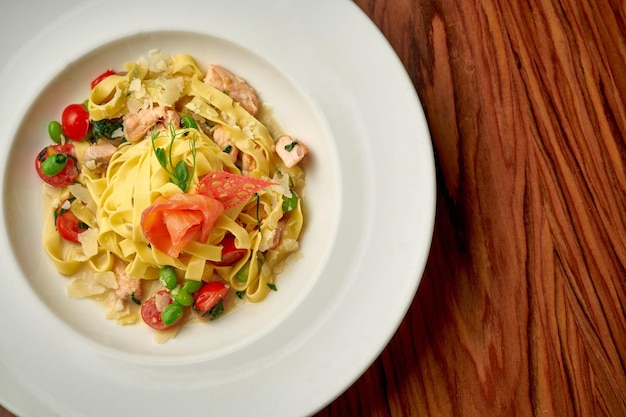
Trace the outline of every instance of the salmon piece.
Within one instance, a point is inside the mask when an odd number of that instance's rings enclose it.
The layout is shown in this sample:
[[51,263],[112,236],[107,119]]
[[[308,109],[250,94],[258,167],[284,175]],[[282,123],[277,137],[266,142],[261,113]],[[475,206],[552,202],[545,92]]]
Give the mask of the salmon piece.
[[126,273],[126,265],[117,259],[114,264],[113,269],[118,286],[115,294],[117,298],[123,301],[129,301],[133,296],[136,300],[141,298],[141,280]]
[[160,129],[167,128],[171,122],[175,128],[180,128],[180,117],[177,112],[169,108],[159,107],[141,109],[135,113],[127,113],[123,119],[123,124],[126,140],[130,142],[137,142],[144,139],[146,136],[155,126]]
[[308,152],[308,147],[299,140],[287,135],[282,135],[275,143],[276,152],[283,161],[286,167],[290,168],[298,164]]
[[256,162],[254,158],[249,154],[245,153],[242,153],[242,175],[246,176],[250,176],[252,173],[256,168]]
[[204,82],[229,95],[233,100],[237,102],[247,111],[252,115],[255,116],[258,110],[258,98],[255,90],[251,87],[243,80],[222,67],[215,65],[209,65]]
[[100,174],[106,171],[112,156],[117,151],[117,147],[108,143],[100,144],[87,147],[82,155],[84,160],[83,165],[96,174]]
[[217,220],[224,210],[223,203],[209,196],[198,194],[179,193],[168,197],[161,196],[156,198],[153,204],[142,213],[141,226],[144,235],[154,248],[174,258],[178,257],[185,245],[194,240],[205,243]]
[[230,136],[227,131],[222,125],[218,125],[213,131],[212,135],[215,143],[224,151],[229,150],[228,153],[233,163],[237,162],[239,151],[232,143],[230,139]]

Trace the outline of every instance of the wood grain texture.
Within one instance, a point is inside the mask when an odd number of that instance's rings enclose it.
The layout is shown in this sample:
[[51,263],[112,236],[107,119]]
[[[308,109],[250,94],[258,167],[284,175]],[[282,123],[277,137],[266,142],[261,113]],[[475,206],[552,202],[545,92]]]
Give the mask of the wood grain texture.
[[359,0],[355,1],[387,37],[409,72],[427,115],[437,159],[439,189],[435,235],[427,269],[411,309],[392,341],[364,376],[334,402],[318,413],[318,417],[356,415],[389,416],[626,416],[626,169],[626,105],[626,6],[620,2],[567,0],[555,1]]

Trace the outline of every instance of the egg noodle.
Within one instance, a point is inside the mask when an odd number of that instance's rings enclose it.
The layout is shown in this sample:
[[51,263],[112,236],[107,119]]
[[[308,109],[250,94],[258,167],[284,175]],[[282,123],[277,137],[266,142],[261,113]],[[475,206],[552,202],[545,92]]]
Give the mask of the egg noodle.
[[[102,301],[108,306],[107,317],[123,324],[136,322],[138,315],[138,306],[119,297],[120,285],[117,269],[121,264],[124,274],[140,279],[143,285],[149,282],[158,283],[159,269],[167,265],[174,267],[179,279],[202,281],[222,280],[242,299],[260,303],[276,286],[276,276],[282,272],[287,260],[299,250],[299,240],[304,221],[301,198],[294,207],[285,208],[284,201],[295,196],[302,196],[306,175],[299,165],[287,168],[275,150],[275,139],[282,134],[267,108],[261,105],[255,117],[230,96],[228,91],[222,91],[203,81],[203,74],[193,57],[185,54],[170,56],[152,50],[148,56],[126,64],[126,72],[108,76],[92,89],[87,106],[91,120],[116,119],[145,108],[168,107],[183,115],[192,116],[199,128],[181,128],[170,124],[154,128],[145,139],[134,142],[119,140],[106,170],[102,173],[86,168],[83,154],[87,148],[107,139],[96,138],[74,143],[81,171],[76,183],[64,188],[44,187],[46,221],[43,236],[44,248],[61,274],[71,277],[68,295],[77,298],[89,297]],[[190,168],[187,193],[193,193],[205,175],[221,171],[272,182],[235,207],[227,207],[219,217],[205,242],[194,240],[185,245],[176,258],[155,248],[142,232],[142,213],[160,197],[168,197],[184,191],[173,182],[155,154],[159,148],[164,150],[173,166],[183,160]],[[68,208],[89,228],[79,235],[81,244],[71,243],[60,237],[55,226],[55,212],[69,197],[71,201]],[[221,243],[226,235],[234,235],[236,248],[246,248],[246,255],[229,267],[214,265],[223,256]],[[213,140],[212,134],[219,125],[227,133],[231,143],[241,154],[236,161]],[[246,159],[246,168],[241,166],[241,159]],[[242,278],[241,271],[245,268],[248,273]],[[144,298],[150,293],[144,289]]]

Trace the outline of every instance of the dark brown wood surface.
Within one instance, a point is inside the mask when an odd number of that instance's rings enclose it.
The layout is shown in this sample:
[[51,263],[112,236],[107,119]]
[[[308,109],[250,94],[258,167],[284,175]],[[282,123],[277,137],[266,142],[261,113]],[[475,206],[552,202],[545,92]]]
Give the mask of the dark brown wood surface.
[[356,0],[389,40],[411,76],[427,116],[437,158],[439,183],[436,228],[428,265],[417,295],[400,329],[377,361],[348,391],[319,413],[318,417],[358,415],[372,416],[626,416],[626,141],[626,6],[623,1],[545,0]]
[[[378,359],[352,387],[318,413],[316,417],[374,416],[626,416],[626,105],[626,7],[622,1],[547,0],[355,0],[381,30],[404,63],[424,107],[433,140],[438,171],[438,202],[434,239],[426,271],[416,297],[399,330]],[[11,416],[0,409],[0,417]]]

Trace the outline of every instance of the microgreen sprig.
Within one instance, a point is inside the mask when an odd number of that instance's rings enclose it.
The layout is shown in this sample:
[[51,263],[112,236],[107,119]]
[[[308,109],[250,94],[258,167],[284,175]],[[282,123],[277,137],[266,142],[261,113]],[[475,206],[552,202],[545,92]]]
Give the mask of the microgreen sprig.
[[[189,142],[193,161],[191,170],[186,162],[182,160],[175,165],[174,164],[172,155],[174,142],[178,136],[174,126],[171,122],[168,129],[170,137],[169,153],[165,148],[157,147],[155,141],[160,135],[160,131],[154,130],[151,133],[151,140],[152,146],[158,161],[161,166],[168,174],[169,180],[180,188],[183,192],[187,192],[191,179],[194,175],[196,162],[196,140],[195,135]],[[190,131],[186,131],[181,135],[187,136]]]

